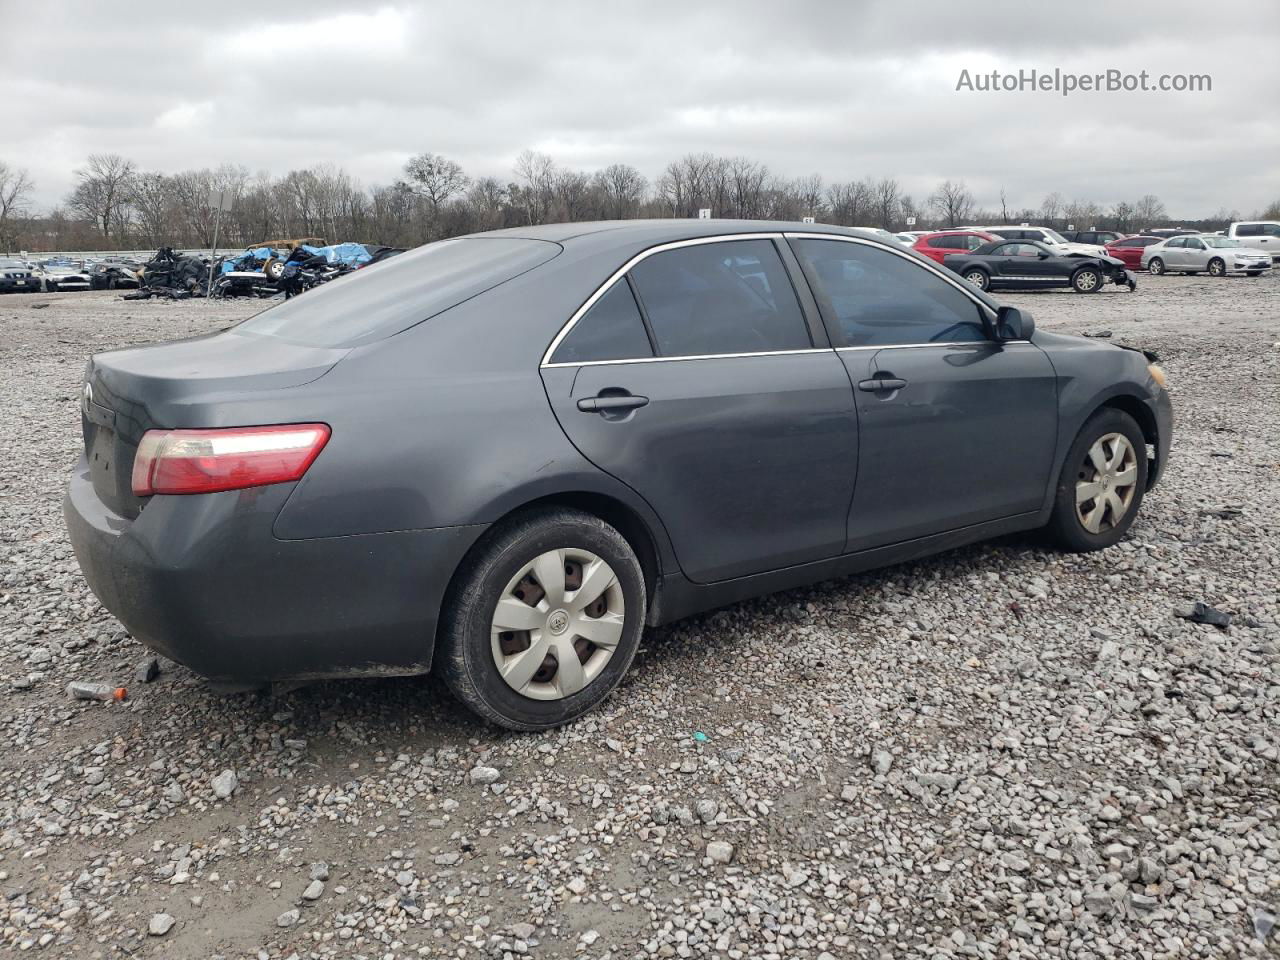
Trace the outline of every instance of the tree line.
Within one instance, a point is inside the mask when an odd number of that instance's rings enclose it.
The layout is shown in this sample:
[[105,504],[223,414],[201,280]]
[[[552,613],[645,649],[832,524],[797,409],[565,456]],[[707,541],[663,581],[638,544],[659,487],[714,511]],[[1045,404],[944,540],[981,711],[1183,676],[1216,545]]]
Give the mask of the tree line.
[[[1032,222],[1062,228],[1132,230],[1164,225],[1169,217],[1161,200],[1152,195],[1106,205],[1049,193],[1038,207],[1010,207],[1001,189],[998,208],[981,209],[963,180],[945,180],[918,202],[892,176],[828,182],[818,174],[789,178],[750,158],[691,153],[669,163],[652,182],[631,164],[618,163],[590,172],[564,167],[547,154],[526,150],[518,156],[509,177],[470,176],[455,161],[431,152],[411,157],[394,183],[365,187],[340,167],[326,164],[274,176],[236,164],[172,173],[149,171],[118,154],[92,154],[76,173],[76,187],[53,209],[36,213],[30,204],[35,185],[28,171],[0,162],[0,250],[128,249],[213,246],[217,227],[220,247],[231,248],[273,238],[319,237],[407,247],[475,231],[553,222],[642,217],[695,217],[704,208],[719,218],[802,220],[899,230],[954,227],[967,224]],[[1210,218],[1179,224],[1202,229],[1220,229],[1239,214],[1223,209]],[[220,222],[212,198],[217,192],[228,198]],[[1280,200],[1256,216],[1280,220]]]

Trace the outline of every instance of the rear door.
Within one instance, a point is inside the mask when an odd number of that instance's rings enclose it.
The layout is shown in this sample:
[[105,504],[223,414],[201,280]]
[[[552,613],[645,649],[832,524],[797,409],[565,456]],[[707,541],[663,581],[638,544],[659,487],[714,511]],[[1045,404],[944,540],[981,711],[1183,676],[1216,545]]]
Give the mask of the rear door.
[[788,235],[821,306],[831,336],[856,388],[860,435],[859,474],[848,521],[847,551],[863,550],[1039,510],[1049,485],[1058,424],[1056,375],[1046,355],[1030,342],[1002,343],[990,338],[982,307],[962,286],[914,261],[868,243],[815,236]]
[[637,491],[660,515],[685,575],[696,582],[718,581],[834,556],[844,547],[846,518],[857,467],[857,418],[848,377],[813,310],[803,311],[777,236],[755,235],[686,242],[653,249],[585,307],[553,345],[542,371],[555,414],[572,442],[592,463]]

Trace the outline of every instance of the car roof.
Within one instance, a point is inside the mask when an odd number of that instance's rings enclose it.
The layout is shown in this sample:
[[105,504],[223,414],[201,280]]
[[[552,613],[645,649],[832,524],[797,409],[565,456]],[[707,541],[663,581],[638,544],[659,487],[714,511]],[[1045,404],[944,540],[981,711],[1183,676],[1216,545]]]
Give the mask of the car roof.
[[824,224],[781,221],[720,219],[639,219],[633,220],[598,221],[549,224],[510,228],[467,235],[468,238],[503,237],[541,240],[563,244],[571,243],[578,248],[597,246],[602,249],[613,248],[631,242],[647,247],[681,240],[739,234],[797,232],[852,236],[884,243],[886,234],[867,229]]

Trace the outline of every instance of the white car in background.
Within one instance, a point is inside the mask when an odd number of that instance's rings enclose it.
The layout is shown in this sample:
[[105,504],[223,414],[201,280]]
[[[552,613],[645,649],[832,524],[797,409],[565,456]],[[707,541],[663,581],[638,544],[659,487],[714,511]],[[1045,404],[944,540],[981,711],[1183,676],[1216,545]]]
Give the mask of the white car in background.
[[68,290],[89,290],[91,286],[91,278],[82,261],[56,260],[49,260],[41,263],[39,271],[44,292],[56,292]]
[[1035,241],[1043,244],[1059,255],[1069,255],[1073,254],[1092,257],[1104,257],[1109,256],[1103,246],[1095,244],[1076,243],[1067,240],[1055,230],[1049,227],[1031,226],[994,225],[972,228],[980,231],[994,234],[1005,239]]
[[1212,276],[1225,276],[1235,272],[1257,277],[1272,267],[1270,254],[1242,245],[1238,240],[1214,234],[1173,236],[1143,249],[1140,264],[1151,273],[1157,275],[1169,272],[1180,272],[1191,274],[1206,272]]
[[1273,261],[1280,261],[1280,221],[1270,220],[1264,221],[1235,222],[1229,225],[1226,236],[1239,241],[1243,246],[1263,251],[1269,255]]

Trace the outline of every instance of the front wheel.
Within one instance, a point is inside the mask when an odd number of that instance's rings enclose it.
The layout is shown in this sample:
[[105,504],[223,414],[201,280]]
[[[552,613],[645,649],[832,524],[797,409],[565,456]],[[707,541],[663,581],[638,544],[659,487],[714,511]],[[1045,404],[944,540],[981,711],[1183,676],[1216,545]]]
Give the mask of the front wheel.
[[1076,272],[1071,278],[1071,285],[1075,292],[1085,294],[1098,292],[1102,285],[1102,276],[1097,270],[1090,268],[1084,268]]
[[1049,533],[1059,545],[1073,552],[1088,552],[1114,545],[1127,533],[1141,505],[1146,487],[1148,465],[1145,439],[1138,425],[1130,415],[1113,408],[1102,408],[1087,421],[1069,450],[1060,475],[1048,528]]
[[988,289],[991,281],[985,271],[974,269],[963,274],[963,279],[984,291]]
[[1208,264],[1208,272],[1211,277],[1222,277],[1226,275],[1225,262],[1219,258],[1213,258]]
[[1163,275],[1166,271],[1166,266],[1161,258],[1156,257],[1151,259],[1149,262],[1148,267],[1149,272],[1154,275]]
[[639,645],[645,619],[646,591],[642,569],[631,547],[617,530],[592,515],[565,509],[544,509],[528,513],[497,528],[464,562],[446,598],[441,624],[439,661],[443,678],[456,696],[480,716],[509,729],[530,731],[550,728],[572,721],[592,709],[613,690],[627,670]]

